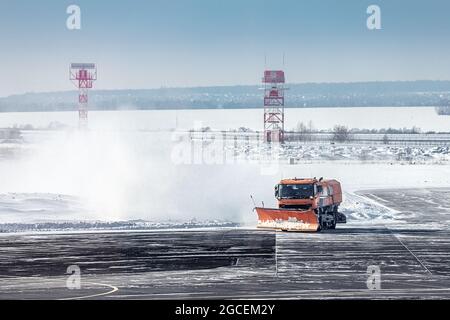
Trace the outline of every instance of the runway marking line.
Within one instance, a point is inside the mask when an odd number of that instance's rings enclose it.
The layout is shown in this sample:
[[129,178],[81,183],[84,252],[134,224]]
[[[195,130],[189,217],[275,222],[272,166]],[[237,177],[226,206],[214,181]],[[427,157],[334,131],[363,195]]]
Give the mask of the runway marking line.
[[[207,296],[217,299],[270,299],[270,297],[284,297],[309,296],[312,294],[334,294],[338,293],[347,294],[355,294],[368,293],[372,295],[394,294],[399,295],[409,295],[417,293],[450,292],[450,288],[409,288],[407,289],[399,288],[391,289],[381,289],[377,290],[363,289],[328,289],[306,290],[295,290],[287,292],[285,291],[271,292],[268,294],[247,294],[230,296],[232,295],[211,295],[211,292],[207,292]],[[118,295],[113,298],[122,299],[129,298],[133,299],[146,297],[150,298],[158,296],[163,298],[165,296],[176,296],[182,299],[189,296],[198,296],[202,297],[203,292],[194,292],[186,293],[183,292],[179,293],[150,293]]]
[[432,276],[433,275],[432,273],[417,256],[405,245],[401,239],[396,236],[386,225],[385,227],[398,242],[412,255],[421,266],[425,269],[428,274]]
[[366,194],[364,193],[360,194],[357,192],[355,192],[351,194],[353,195],[360,198],[360,199],[367,200],[367,201],[372,203],[373,204],[383,208],[389,211],[394,214],[399,213],[401,213],[401,211],[394,209],[385,205],[374,199],[369,196],[371,195],[382,200],[387,203],[389,203],[390,202],[386,200],[374,195],[370,193]]
[[111,294],[118,291],[119,289],[116,287],[111,285],[99,283],[88,282],[89,284],[94,285],[108,287],[112,289],[108,292],[96,294],[91,295],[74,297],[65,298],[57,299],[60,300],[77,300],[93,298],[97,297],[104,296]]
[[373,197],[375,200],[387,203],[388,203],[390,202],[386,200],[381,198],[382,197],[379,197],[371,193],[369,194],[368,195]]
[[[385,224],[384,226],[399,243],[405,248],[426,271],[429,275],[433,275],[431,272],[417,256],[403,243],[403,241],[394,234],[391,229],[389,229]],[[398,211],[389,207],[385,205],[383,205],[373,199],[369,199],[371,198],[363,195],[361,196],[364,197],[372,201],[381,206],[394,212]],[[377,196],[371,193],[368,195],[385,202],[390,202]]]

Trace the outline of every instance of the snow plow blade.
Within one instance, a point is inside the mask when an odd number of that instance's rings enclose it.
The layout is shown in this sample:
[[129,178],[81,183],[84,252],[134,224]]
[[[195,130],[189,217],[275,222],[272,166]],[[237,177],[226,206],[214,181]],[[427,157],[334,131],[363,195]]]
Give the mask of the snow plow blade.
[[278,209],[256,207],[255,209],[258,215],[258,221],[257,228],[264,228],[288,231],[316,232],[319,228],[319,222],[317,216],[313,210]]

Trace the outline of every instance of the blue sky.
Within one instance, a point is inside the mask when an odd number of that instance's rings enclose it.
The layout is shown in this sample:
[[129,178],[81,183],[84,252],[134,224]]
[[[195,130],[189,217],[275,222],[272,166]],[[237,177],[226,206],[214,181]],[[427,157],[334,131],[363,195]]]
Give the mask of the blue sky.
[[[338,82],[391,80],[450,79],[450,1],[378,0],[270,0],[130,0],[126,1],[86,0],[73,1],[57,0],[0,0],[0,46],[1,76],[0,96],[21,93],[72,89],[67,73],[68,63],[73,62],[97,62],[100,76],[95,88],[105,89],[246,84],[258,84],[263,71],[266,55],[266,68],[281,68],[284,52],[286,74],[288,82]],[[81,7],[82,30],[72,32],[66,28],[66,7],[74,3]],[[372,3],[381,7],[382,30],[371,31],[366,28],[367,8]]]

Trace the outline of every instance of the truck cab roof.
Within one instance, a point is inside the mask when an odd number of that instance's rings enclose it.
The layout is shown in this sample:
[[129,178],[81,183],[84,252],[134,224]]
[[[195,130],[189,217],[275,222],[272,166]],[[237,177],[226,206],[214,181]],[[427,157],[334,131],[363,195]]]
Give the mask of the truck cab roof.
[[320,181],[314,178],[295,178],[293,179],[284,179],[280,181],[280,184],[284,185],[301,184],[314,184]]

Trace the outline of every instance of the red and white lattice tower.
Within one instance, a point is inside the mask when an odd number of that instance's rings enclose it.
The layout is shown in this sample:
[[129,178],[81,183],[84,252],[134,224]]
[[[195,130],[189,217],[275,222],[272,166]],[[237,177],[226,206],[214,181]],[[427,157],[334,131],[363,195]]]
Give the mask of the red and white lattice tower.
[[79,118],[79,126],[83,128],[87,127],[88,117],[88,90],[93,87],[93,83],[97,78],[97,69],[95,64],[91,63],[72,63],[70,66],[70,79],[75,85],[79,90],[78,106]]
[[284,71],[276,70],[277,71],[269,70],[265,70],[263,79],[262,79],[264,86],[264,142],[277,142],[284,143],[284,102],[285,80]]

